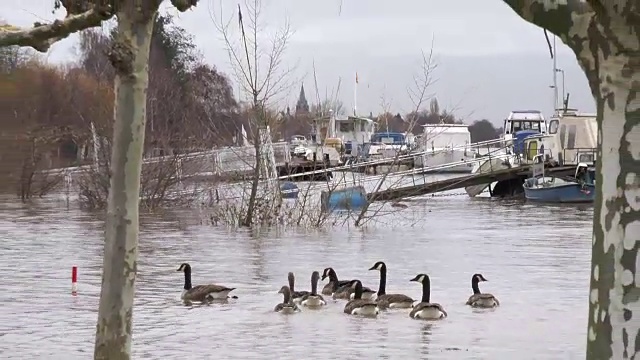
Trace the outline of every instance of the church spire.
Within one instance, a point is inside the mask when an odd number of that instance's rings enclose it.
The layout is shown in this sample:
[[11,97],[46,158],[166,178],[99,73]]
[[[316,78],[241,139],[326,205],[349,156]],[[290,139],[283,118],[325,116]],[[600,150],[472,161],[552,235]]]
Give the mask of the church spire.
[[295,110],[297,114],[302,113],[308,113],[309,111],[309,107],[308,103],[306,99],[304,88],[304,84],[302,84],[298,101],[297,100],[296,108]]

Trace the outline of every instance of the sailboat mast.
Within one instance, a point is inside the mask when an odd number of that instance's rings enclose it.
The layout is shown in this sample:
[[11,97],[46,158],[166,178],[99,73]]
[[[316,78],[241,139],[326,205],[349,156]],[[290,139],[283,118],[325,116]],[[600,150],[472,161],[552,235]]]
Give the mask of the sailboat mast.
[[556,36],[554,35],[553,35],[553,87],[554,95],[553,105],[554,103],[553,113],[556,114],[559,108],[558,103],[558,97],[557,74],[558,70],[557,65],[556,40]]
[[358,79],[358,75],[356,71],[355,77],[354,94],[354,116],[357,116],[357,95]]

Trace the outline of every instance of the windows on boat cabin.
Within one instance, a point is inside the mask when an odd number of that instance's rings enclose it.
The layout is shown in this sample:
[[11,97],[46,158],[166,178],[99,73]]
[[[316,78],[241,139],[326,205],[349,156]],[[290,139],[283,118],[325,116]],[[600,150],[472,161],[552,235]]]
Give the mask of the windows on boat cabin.
[[519,131],[524,130],[534,130],[540,133],[544,133],[545,128],[543,130],[542,122],[538,120],[505,120],[504,128],[506,134],[514,134]]
[[564,124],[560,125],[559,120],[554,119],[550,121],[549,132],[551,134],[555,134],[559,133],[560,140],[564,147],[565,148],[571,149],[575,148],[576,142],[577,129],[577,125],[573,124]]

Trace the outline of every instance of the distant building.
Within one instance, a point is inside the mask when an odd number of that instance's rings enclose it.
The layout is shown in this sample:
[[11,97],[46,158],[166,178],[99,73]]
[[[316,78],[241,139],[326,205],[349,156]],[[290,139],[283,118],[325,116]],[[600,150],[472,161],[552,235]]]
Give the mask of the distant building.
[[296,105],[295,111],[296,115],[307,114],[309,113],[310,109],[306,98],[304,89],[304,85],[302,85],[301,88],[299,98]]

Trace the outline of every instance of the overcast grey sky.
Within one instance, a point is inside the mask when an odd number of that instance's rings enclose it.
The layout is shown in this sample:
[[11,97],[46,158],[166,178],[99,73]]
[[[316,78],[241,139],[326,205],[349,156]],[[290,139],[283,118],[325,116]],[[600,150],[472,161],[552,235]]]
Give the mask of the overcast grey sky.
[[[442,108],[450,108],[467,121],[486,118],[497,124],[513,109],[540,109],[549,117],[553,109],[552,64],[542,30],[522,20],[499,0],[344,0],[340,7],[340,0],[263,0],[263,22],[266,34],[280,27],[287,17],[294,31],[284,60],[285,66],[295,66],[295,76],[304,82],[308,100],[313,102],[316,97],[311,65],[315,60],[320,99],[335,89],[341,77],[339,97],[350,110],[354,106],[355,72],[359,78],[357,105],[359,114],[377,113],[381,111],[381,97],[384,93],[392,112],[406,113],[414,107],[405,90],[412,84],[414,75],[420,71],[421,51],[428,51],[434,38],[434,52],[438,66],[433,77],[438,80],[433,87]],[[179,17],[175,21],[193,35],[206,61],[229,73],[230,66],[224,44],[211,19],[211,13],[220,15],[220,0],[202,0],[195,10],[180,14],[166,5],[164,10]],[[586,80],[571,51],[558,40],[558,67],[564,70],[566,90],[571,93],[570,105],[583,111],[594,112],[594,105]],[[64,13],[52,14],[53,0],[2,1],[0,17],[14,24],[26,26],[36,21],[61,17]],[[55,45],[48,54],[50,61],[61,62],[75,60],[74,48],[78,38],[72,37]],[[227,18],[236,12],[237,1],[222,0],[222,14]],[[299,83],[286,94],[287,101],[293,108],[299,91]],[[562,77],[558,75],[558,86],[562,87]]]

